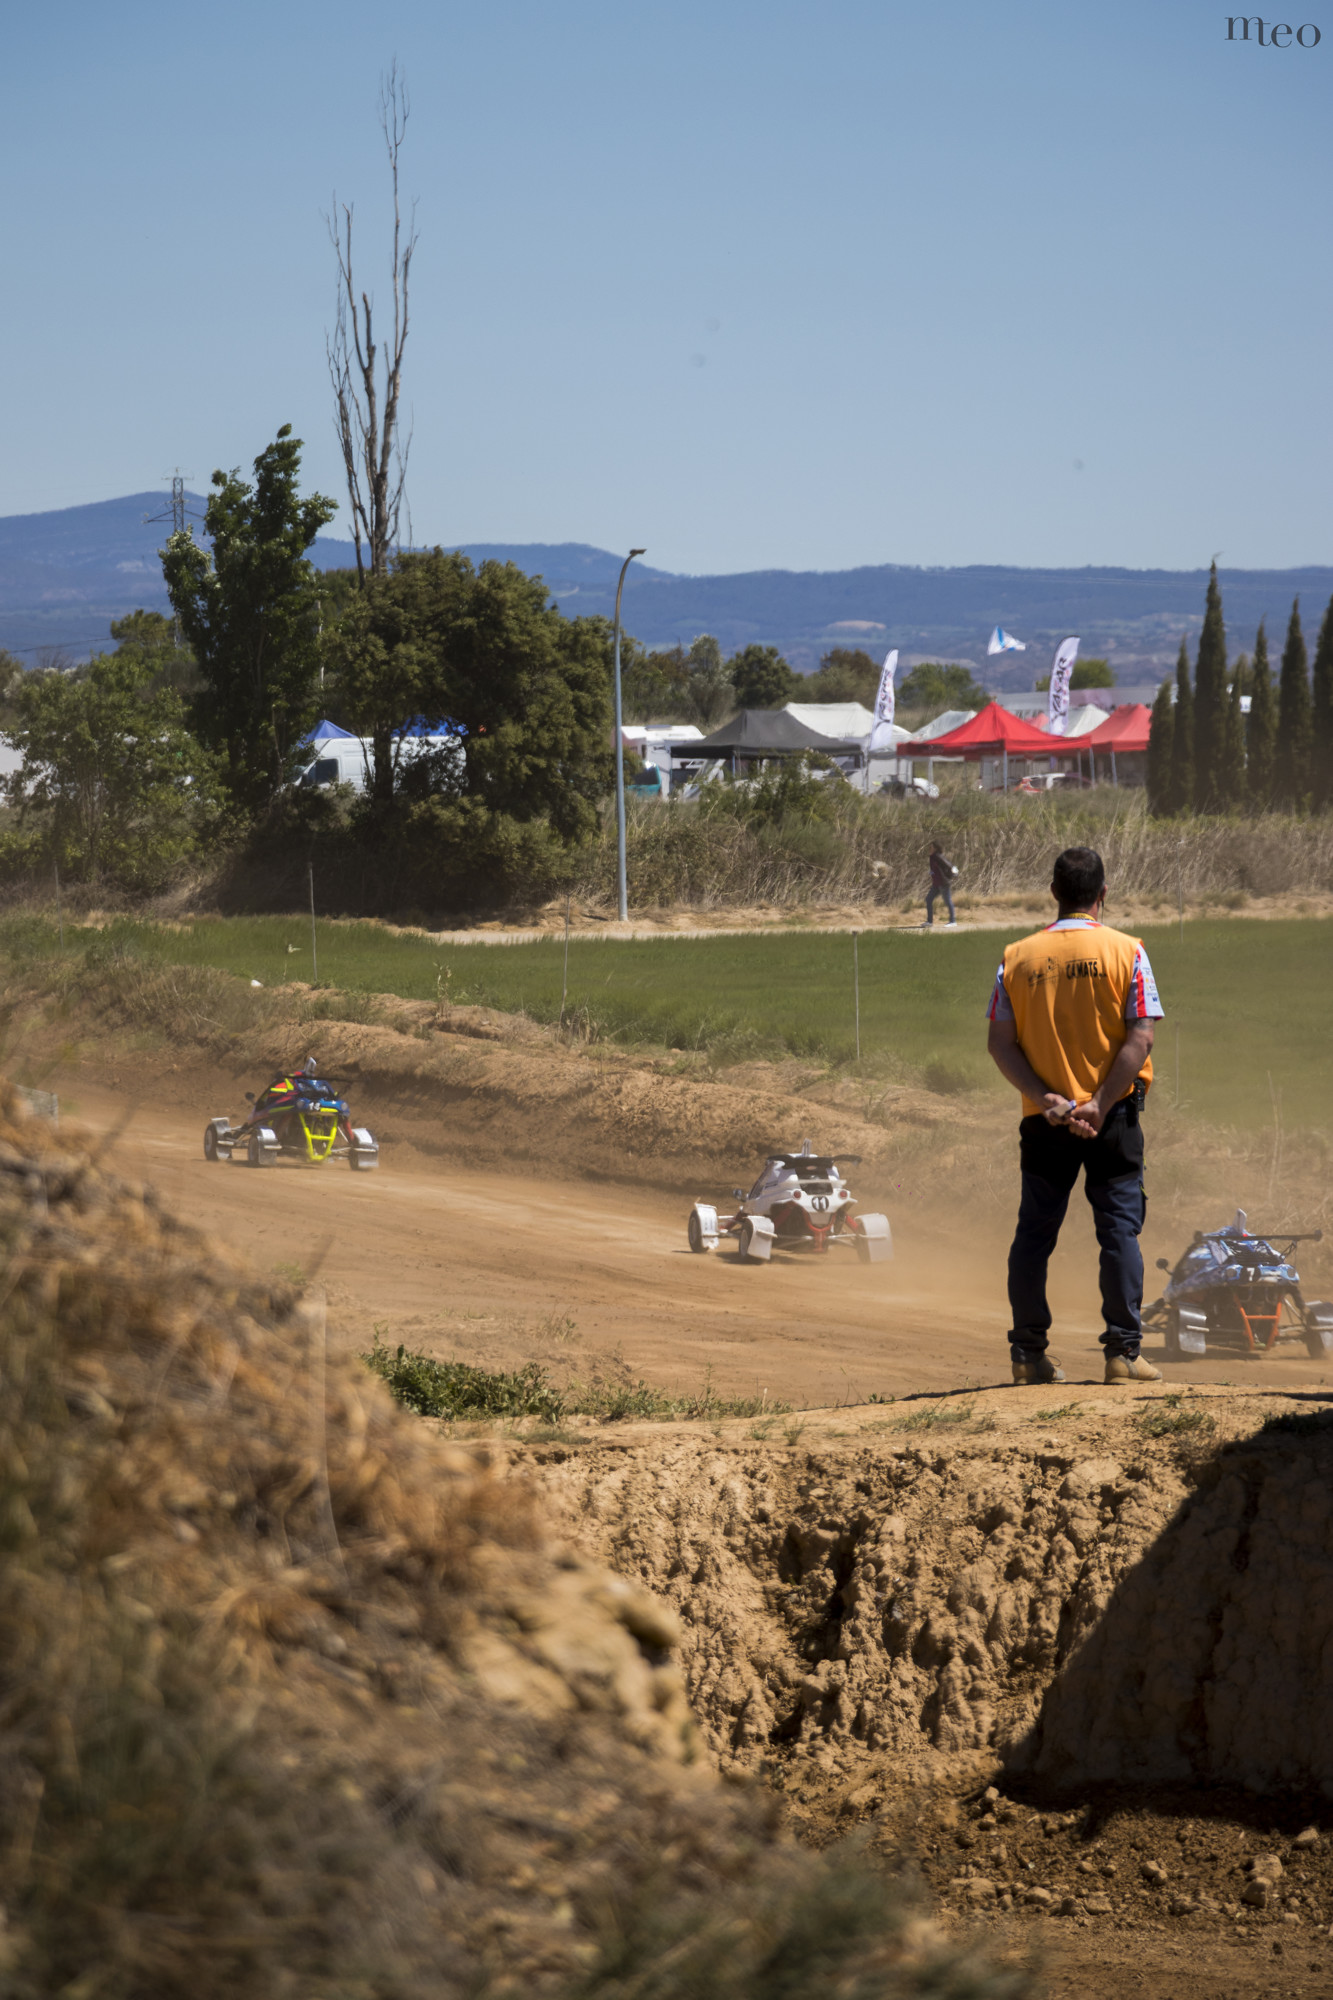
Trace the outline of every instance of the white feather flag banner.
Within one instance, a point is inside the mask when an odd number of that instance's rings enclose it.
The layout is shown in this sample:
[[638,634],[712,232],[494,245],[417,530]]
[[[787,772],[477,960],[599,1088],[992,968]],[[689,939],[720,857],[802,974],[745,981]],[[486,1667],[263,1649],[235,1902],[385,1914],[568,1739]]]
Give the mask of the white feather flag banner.
[[895,709],[895,695],[894,676],[898,661],[898,650],[894,649],[887,654],[881,676],[874,709],[875,719],[869,739],[868,749],[870,754],[882,753],[895,748],[893,729]]
[[988,655],[995,655],[1011,650],[1019,651],[1026,650],[1026,642],[1021,642],[997,626],[994,630],[988,645]]
[[1068,718],[1070,680],[1080,644],[1079,637],[1069,637],[1062,642],[1057,652],[1051,673],[1048,703],[1048,726],[1050,734],[1063,736],[1066,732]]

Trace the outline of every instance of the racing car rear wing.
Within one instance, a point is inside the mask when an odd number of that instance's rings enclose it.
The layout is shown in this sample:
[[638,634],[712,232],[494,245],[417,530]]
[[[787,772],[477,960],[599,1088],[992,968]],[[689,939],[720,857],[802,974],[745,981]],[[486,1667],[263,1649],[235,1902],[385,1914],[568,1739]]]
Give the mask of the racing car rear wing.
[[1320,1242],[1323,1236],[1323,1230],[1301,1233],[1292,1233],[1285,1231],[1269,1232],[1248,1227],[1244,1229],[1227,1228],[1205,1232],[1196,1232],[1194,1242],[1198,1244],[1210,1238],[1236,1244],[1263,1242],[1271,1245],[1280,1242],[1292,1245],[1302,1242]]

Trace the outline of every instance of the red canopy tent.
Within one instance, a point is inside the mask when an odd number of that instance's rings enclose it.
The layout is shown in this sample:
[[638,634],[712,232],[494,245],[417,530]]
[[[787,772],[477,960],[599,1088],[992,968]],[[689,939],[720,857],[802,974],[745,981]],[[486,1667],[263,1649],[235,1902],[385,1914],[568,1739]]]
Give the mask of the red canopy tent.
[[1148,746],[1152,710],[1146,704],[1134,703],[1119,706],[1111,712],[1106,721],[1084,739],[1086,745],[1093,748],[1132,752],[1144,752]]
[[905,739],[896,747],[898,755],[961,756],[969,761],[998,756],[1004,761],[1004,784],[1008,784],[1008,760],[1011,755],[1026,758],[1075,754],[1061,740],[1023,720],[992,701],[965,723],[937,738]]
[[1147,705],[1135,703],[1118,706],[1099,727],[1082,740],[1093,757],[1098,750],[1105,750],[1110,755],[1112,782],[1117,784],[1116,753],[1145,753],[1148,746],[1152,710]]

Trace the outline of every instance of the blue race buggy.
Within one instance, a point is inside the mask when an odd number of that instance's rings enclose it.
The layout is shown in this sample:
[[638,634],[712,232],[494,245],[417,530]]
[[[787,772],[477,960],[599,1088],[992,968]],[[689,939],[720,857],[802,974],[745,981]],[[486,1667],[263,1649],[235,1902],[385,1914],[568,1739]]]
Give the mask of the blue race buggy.
[[1164,1295],[1144,1310],[1143,1325],[1163,1331],[1168,1361],[1204,1356],[1210,1344],[1253,1357],[1273,1353],[1280,1345],[1300,1340],[1311,1359],[1324,1360],[1333,1349],[1333,1302],[1304,1300],[1299,1274],[1291,1260],[1298,1243],[1321,1241],[1322,1230],[1306,1234],[1249,1231],[1244,1210],[1238,1210],[1232,1227],[1197,1233],[1173,1269],[1166,1258],[1157,1259],[1157,1268],[1170,1274]]
[[243,1151],[250,1166],[272,1166],[283,1153],[314,1166],[332,1158],[345,1158],[354,1171],[372,1170],[378,1166],[379,1146],[368,1130],[350,1125],[350,1107],[340,1092],[346,1086],[333,1079],[317,1076],[315,1059],[308,1057],[299,1070],[276,1077],[259,1095],[245,1093],[251,1110],[238,1125],[223,1116],[210,1120],[203,1137],[204,1158],[211,1163],[229,1161],[237,1151]]

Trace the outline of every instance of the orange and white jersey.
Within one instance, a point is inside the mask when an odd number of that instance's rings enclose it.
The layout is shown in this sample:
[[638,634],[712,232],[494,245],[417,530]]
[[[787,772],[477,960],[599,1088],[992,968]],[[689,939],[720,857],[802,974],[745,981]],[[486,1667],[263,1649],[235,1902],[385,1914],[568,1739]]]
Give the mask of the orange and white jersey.
[[[1142,941],[1110,928],[1086,914],[1058,920],[1044,930],[1007,947],[991,995],[987,1018],[1015,1021],[1019,1046],[1050,1089],[1076,1101],[1085,1101],[1098,1088],[1123,1043],[1129,1022],[1164,1018],[1156,984]],[[1023,1096],[1023,1116],[1040,1114],[1042,1106]],[[1150,1056],[1139,1074],[1146,1087],[1152,1080]]]

